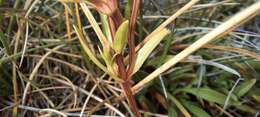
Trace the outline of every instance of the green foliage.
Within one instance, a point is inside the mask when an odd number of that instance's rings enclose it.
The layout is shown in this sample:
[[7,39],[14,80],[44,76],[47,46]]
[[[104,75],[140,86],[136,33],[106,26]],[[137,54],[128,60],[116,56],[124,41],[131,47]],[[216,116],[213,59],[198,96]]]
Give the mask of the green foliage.
[[186,100],[182,99],[184,100],[181,100],[182,103],[187,109],[189,111],[194,115],[198,117],[212,117],[205,111],[204,110],[204,109],[190,101]]
[[0,28],[0,41],[3,46],[6,50],[7,54],[11,54],[10,48],[8,43],[9,43],[6,37]]
[[164,37],[170,33],[171,32],[167,29],[165,29],[152,36],[150,40],[146,43],[145,44],[137,53],[137,56],[135,65],[134,69],[134,73],[139,70],[145,61],[149,56],[150,54],[160,42]]
[[126,18],[129,19],[130,17],[131,12],[132,0],[128,0],[127,5],[125,7],[125,12],[124,13]]
[[4,0],[0,0],[0,5],[1,7],[4,3]]
[[174,107],[173,106],[169,106],[168,109],[168,116],[171,117],[178,117],[178,113]]
[[254,114],[258,111],[252,107],[248,105],[239,105],[237,106],[236,107],[236,108],[242,111],[247,112]]
[[99,67],[100,67],[100,69],[104,70],[102,71],[107,71],[104,65],[96,58],[94,53],[92,52],[88,46],[89,46],[86,42],[84,37],[82,33],[80,31],[75,25],[74,28],[75,29],[77,34],[79,37],[80,43],[83,49],[92,61]]
[[11,79],[9,79],[10,75],[8,71],[9,67],[8,68],[7,64],[4,64],[0,65],[0,85],[1,83],[0,88],[0,96],[7,96],[12,95],[12,86]]
[[251,79],[249,80],[243,81],[243,83],[238,86],[235,90],[234,93],[239,97],[244,96],[255,84],[257,80],[255,79]]
[[186,109],[182,103],[173,96],[172,95],[168,93],[167,95],[170,101],[172,101],[176,106],[182,113],[184,116],[188,117],[192,116],[190,114]]
[[109,27],[109,24],[107,20],[108,17],[105,15],[100,13],[100,15],[102,26],[103,31],[106,37],[109,41],[111,43],[112,43],[112,39]]
[[[183,88],[185,89],[181,89],[181,91],[192,94],[198,97],[199,98],[205,99],[206,100],[210,102],[221,104],[223,105],[224,104],[227,97],[227,96],[219,92],[209,88]],[[232,97],[229,102],[231,104],[235,104],[234,100],[232,100]]]
[[114,51],[118,54],[122,53],[122,52],[125,47],[127,43],[127,36],[129,24],[129,21],[127,20],[123,22],[120,26],[116,32],[115,37],[115,39],[113,43],[113,47]]

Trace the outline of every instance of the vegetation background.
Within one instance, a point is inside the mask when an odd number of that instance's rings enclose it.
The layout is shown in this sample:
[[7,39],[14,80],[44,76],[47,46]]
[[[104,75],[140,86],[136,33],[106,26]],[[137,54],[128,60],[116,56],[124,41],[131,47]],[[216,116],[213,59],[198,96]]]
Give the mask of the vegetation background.
[[[7,117],[31,117],[38,116],[42,117],[55,116],[134,116],[126,100],[117,100],[119,96],[124,92],[118,82],[112,79],[92,62],[80,44],[77,33],[72,25],[78,22],[76,18],[74,9],[78,9],[83,32],[91,49],[97,52],[100,44],[96,34],[92,28],[81,7],[72,2],[65,2],[54,0],[0,0],[0,117]],[[184,116],[205,117],[258,117],[260,113],[260,54],[260,15],[257,16],[231,32],[226,36],[205,45],[200,49],[163,73],[158,78],[147,83],[135,96],[139,111],[143,116],[164,117],[180,117]],[[180,16],[166,28],[172,30],[152,52],[139,71],[132,77],[131,84],[136,84],[172,57],[230,18],[236,13],[257,2],[259,0],[201,0]],[[143,0],[140,6],[136,29],[135,44],[139,43],[165,20],[186,4],[190,0]],[[126,12],[127,0],[119,0],[121,13]],[[97,11],[90,7],[93,14],[98,23],[101,21],[100,16]],[[98,53],[96,57],[101,60],[102,56]],[[26,90],[27,83],[31,86]]]

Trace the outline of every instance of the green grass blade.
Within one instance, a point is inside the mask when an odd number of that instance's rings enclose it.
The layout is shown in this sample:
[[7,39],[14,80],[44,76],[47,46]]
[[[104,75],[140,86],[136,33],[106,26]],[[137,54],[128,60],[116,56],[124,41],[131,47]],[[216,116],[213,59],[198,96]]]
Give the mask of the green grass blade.
[[[196,96],[206,100],[210,102],[221,104],[223,104],[221,105],[225,104],[225,99],[226,101],[227,96],[219,92],[209,88],[185,88],[181,90],[181,91],[192,94]],[[229,102],[231,105],[236,103],[233,101],[235,100],[230,99]]]
[[11,51],[9,47],[8,41],[3,32],[0,30],[0,41],[6,50],[6,52],[9,56],[11,53]]
[[239,97],[244,96],[255,84],[257,80],[255,79],[250,79],[252,80],[247,80],[245,81],[235,89],[234,93]]
[[186,100],[181,100],[181,101],[184,106],[185,107],[186,107],[188,111],[192,113],[192,114],[197,116],[198,117],[212,117],[205,111],[203,110],[205,109],[203,109],[197,105],[196,105],[190,101]]
[[183,114],[185,117],[191,117],[190,113],[186,110],[186,108],[182,105],[180,101],[178,101],[175,97],[168,93],[169,100],[171,100],[176,106]]

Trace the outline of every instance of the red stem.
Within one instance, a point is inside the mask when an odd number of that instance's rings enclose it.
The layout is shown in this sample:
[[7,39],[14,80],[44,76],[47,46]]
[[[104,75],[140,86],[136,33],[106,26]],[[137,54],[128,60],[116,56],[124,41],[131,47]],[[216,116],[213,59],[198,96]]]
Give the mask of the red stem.
[[128,39],[129,53],[129,66],[127,72],[128,79],[131,79],[132,77],[132,73],[134,68],[135,62],[135,55],[136,57],[135,49],[135,45],[134,40],[135,32],[136,22],[139,10],[140,2],[140,0],[133,0],[132,9],[130,20],[129,27]]
[[123,59],[123,56],[121,54],[117,54],[119,55],[116,55],[115,59],[118,66],[118,73],[123,80],[126,81],[127,79],[126,80],[127,76],[126,71]]
[[135,117],[141,117],[141,114],[139,113],[137,105],[134,97],[132,93],[130,82],[127,78],[128,78],[126,73],[126,69],[125,69],[123,56],[120,54],[115,56],[117,57],[115,58],[118,66],[118,73],[120,77],[121,78],[125,81],[122,83],[122,87],[127,98],[129,105],[129,106],[133,113]]
[[[135,61],[135,46],[133,38],[134,38],[135,28],[137,15],[140,2],[139,0],[134,0],[132,16],[130,20],[130,24],[129,28],[130,30],[128,36],[128,43],[130,51],[129,54],[130,57],[129,62],[130,64],[128,69],[127,71],[124,62],[124,58],[122,54],[120,54],[116,55],[115,60],[118,66],[118,74],[120,78],[124,80],[125,81],[121,84],[128,101],[129,105],[129,106],[135,117],[141,117],[141,115],[139,111],[134,97],[132,93],[131,86],[129,79],[131,78],[131,76],[133,69]],[[113,38],[115,35],[115,33],[117,29],[121,24],[123,20],[122,14],[120,12],[118,8],[109,18],[108,21],[109,19],[110,28],[112,36]],[[138,5],[135,5],[136,4]]]
[[138,108],[133,94],[131,88],[130,82],[128,80],[123,83],[122,84],[123,89],[127,98],[128,102],[130,106],[129,106],[133,113],[135,117],[141,117],[141,115],[139,111],[138,112]]

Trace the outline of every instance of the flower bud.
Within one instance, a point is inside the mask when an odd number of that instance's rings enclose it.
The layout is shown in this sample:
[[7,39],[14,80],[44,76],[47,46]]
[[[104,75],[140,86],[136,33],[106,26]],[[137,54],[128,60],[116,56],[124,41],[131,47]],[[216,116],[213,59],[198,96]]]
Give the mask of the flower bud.
[[90,0],[90,1],[95,7],[98,11],[107,15],[112,15],[118,8],[117,4],[117,0]]

